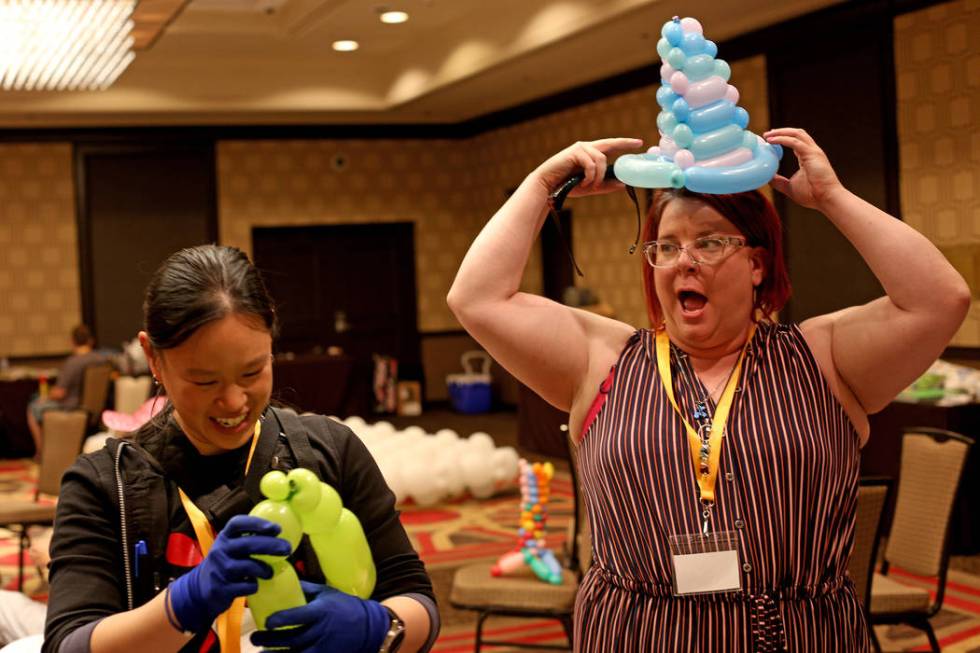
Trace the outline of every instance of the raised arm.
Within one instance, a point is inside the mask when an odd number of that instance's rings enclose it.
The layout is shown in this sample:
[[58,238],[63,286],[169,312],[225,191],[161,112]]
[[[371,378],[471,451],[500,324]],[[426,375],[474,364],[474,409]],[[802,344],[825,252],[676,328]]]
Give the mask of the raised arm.
[[572,195],[607,193],[622,188],[622,183],[603,181],[608,155],[639,148],[643,143],[637,139],[614,138],[585,143],[576,143],[548,159],[529,175],[481,231],[466,255],[447,298],[450,307],[463,326],[504,367],[548,401],[561,409],[569,410],[578,387],[588,370],[592,350],[621,346],[631,330],[627,325],[568,307],[536,295],[519,292],[519,285],[533,244],[547,214],[549,194],[571,175],[582,169],[586,177]]
[[970,302],[970,291],[964,280],[930,241],[905,223],[884,212],[850,192],[839,182],[825,154],[806,132],[800,129],[782,128],[765,133],[766,140],[791,148],[799,160],[800,170],[790,179],[777,175],[771,185],[801,205],[821,211],[856,248],[885,290],[887,295],[869,303],[807,320],[801,326],[812,347],[823,349],[834,369],[823,372],[838,375],[867,414],[879,411],[924,371],[940,354],[965,318]]

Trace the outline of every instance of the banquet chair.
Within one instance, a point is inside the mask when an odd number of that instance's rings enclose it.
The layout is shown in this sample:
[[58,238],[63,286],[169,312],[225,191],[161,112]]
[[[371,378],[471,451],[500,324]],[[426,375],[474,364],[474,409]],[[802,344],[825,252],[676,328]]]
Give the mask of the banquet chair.
[[[888,502],[894,480],[887,477],[865,477],[860,479],[855,520],[854,543],[847,571],[854,584],[859,601],[870,625],[869,607],[873,571],[876,565],[883,524],[883,511]],[[877,639],[872,627],[870,634],[877,650]]]
[[[872,624],[907,624],[925,632],[932,652],[941,650],[929,618],[937,614],[943,604],[949,558],[948,543],[952,511],[965,462],[973,443],[972,439],[954,432],[934,428],[915,427],[903,429],[900,474],[894,515],[884,554],[881,572],[873,575],[871,591],[870,614]],[[893,565],[918,576],[936,578],[935,598],[927,589],[897,582],[888,574]]]
[[32,500],[3,501],[0,505],[0,527],[10,530],[19,538],[18,561],[18,578],[17,589],[22,591],[24,576],[24,554],[31,544],[28,529],[32,526],[53,524],[56,505],[51,501],[41,501],[41,495],[58,496],[62,476],[79,454],[88,422],[87,412],[80,410],[68,411],[47,411],[42,424],[43,434],[36,486]]
[[99,425],[101,414],[107,403],[112,370],[112,366],[107,362],[105,363],[95,363],[85,367],[81,391],[81,395],[78,408],[86,412],[87,416],[86,430],[93,430]]
[[[518,575],[494,577],[489,573],[493,562],[476,563],[459,568],[454,576],[450,598],[450,603],[453,607],[477,612],[474,652],[479,653],[483,646],[500,646],[544,650],[571,650],[573,637],[572,616],[579,583],[591,560],[591,550],[587,521],[584,517],[584,508],[579,490],[579,480],[574,444],[569,443],[570,472],[574,489],[572,528],[563,557],[562,584],[554,585],[541,581],[524,567]],[[492,616],[505,616],[556,620],[562,624],[569,646],[483,639],[484,623]]]

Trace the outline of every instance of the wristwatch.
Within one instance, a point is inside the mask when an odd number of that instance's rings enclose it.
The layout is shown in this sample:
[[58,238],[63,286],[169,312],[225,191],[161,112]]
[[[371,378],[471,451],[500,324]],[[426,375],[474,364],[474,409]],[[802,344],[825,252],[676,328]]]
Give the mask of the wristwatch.
[[388,613],[391,619],[389,629],[385,637],[379,650],[379,653],[395,653],[399,649],[404,638],[405,630],[405,624],[395,612],[386,606],[384,606]]

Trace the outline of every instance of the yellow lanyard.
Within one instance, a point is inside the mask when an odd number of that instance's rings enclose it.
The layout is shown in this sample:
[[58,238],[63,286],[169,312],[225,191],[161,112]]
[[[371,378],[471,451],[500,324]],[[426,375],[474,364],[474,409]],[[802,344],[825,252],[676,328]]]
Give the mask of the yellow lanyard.
[[[218,636],[222,653],[239,653],[241,624],[246,600],[245,597],[237,597],[227,611],[218,616],[217,621]],[[180,498],[186,513],[190,519],[197,538],[203,556],[207,556],[215,540],[215,536],[213,528],[201,510],[193,503],[183,490],[178,487]],[[260,421],[256,421],[251,445],[246,464],[245,473],[247,475],[260,434]]]
[[670,340],[665,328],[658,331],[656,337],[656,347],[658,371],[663,385],[671,404],[684,423],[688,436],[695,477],[700,491],[700,498],[703,503],[712,503],[714,499],[714,491],[719,466],[722,441],[746,351],[757,327],[753,324],[731,375],[716,408],[711,423],[707,472],[703,472],[700,465],[702,440],[698,433],[687,420],[676,402],[673,391],[670,364]]

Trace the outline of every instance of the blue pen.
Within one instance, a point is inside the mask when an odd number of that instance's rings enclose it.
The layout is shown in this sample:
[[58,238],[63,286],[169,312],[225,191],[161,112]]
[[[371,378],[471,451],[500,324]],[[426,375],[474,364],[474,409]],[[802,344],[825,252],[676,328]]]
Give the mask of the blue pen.
[[135,561],[134,566],[134,576],[138,579],[140,574],[139,567],[140,556],[148,555],[148,550],[146,541],[141,539],[134,545],[134,557]]

